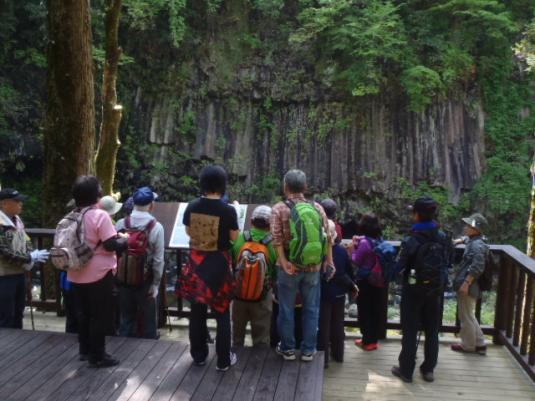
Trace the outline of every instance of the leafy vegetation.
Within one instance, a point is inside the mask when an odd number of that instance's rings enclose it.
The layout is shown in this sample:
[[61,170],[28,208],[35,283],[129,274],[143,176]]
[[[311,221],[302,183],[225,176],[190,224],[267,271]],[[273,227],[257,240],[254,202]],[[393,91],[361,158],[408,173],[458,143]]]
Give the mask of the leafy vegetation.
[[[305,117],[314,129],[279,132],[273,120],[278,117],[274,99],[310,102],[316,86],[323,88],[319,97],[331,97],[342,104],[376,101],[394,102],[418,114],[445,98],[464,102],[470,111],[480,102],[485,110],[486,156],[485,173],[475,187],[459,198],[430,182],[399,182],[394,202],[385,203],[382,194],[331,194],[338,197],[355,196],[366,198],[370,208],[381,211],[391,222],[387,231],[395,236],[404,220],[384,209],[401,206],[413,197],[427,192],[436,196],[443,205],[441,219],[454,226],[459,216],[480,209],[491,221],[490,239],[523,247],[530,189],[529,166],[532,159],[535,119],[533,110],[535,27],[535,4],[529,0],[252,0],[124,0],[120,39],[124,52],[118,87],[124,110],[118,168],[118,189],[127,194],[138,181],[151,182],[168,199],[187,199],[197,194],[196,173],[208,161],[195,158],[196,137],[202,116],[196,115],[195,101],[222,97],[233,112],[246,95],[239,90],[245,88],[256,97],[251,100],[256,114],[253,135],[269,138],[268,151],[277,152],[284,146],[296,146],[300,140],[315,140],[321,145],[348,125],[321,108]],[[41,135],[46,67],[46,5],[41,0],[6,1],[0,11],[0,39],[3,44],[0,54],[0,168],[3,182],[39,182],[41,171]],[[215,143],[218,161],[232,164],[232,192],[244,200],[268,202],[279,196],[281,172],[271,165],[260,182],[250,183],[237,172],[246,160],[225,158],[232,143],[223,135]],[[150,127],[139,125],[135,113],[147,111],[155,100],[164,95],[175,100],[169,105],[175,117],[174,142],[157,144],[148,142]],[[94,53],[97,68],[102,68],[104,0],[93,1]],[[257,88],[257,75],[237,75],[238,67],[269,71],[283,70],[272,74],[272,88]],[[244,132],[248,116],[237,112],[229,131]],[[164,152],[169,163],[155,163]],[[377,172],[364,173],[374,178]]]

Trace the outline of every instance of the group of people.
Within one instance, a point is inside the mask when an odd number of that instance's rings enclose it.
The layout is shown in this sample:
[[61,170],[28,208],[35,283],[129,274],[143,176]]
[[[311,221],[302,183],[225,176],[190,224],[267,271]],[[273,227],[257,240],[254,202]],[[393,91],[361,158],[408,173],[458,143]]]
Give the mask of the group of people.
[[[253,346],[272,346],[284,360],[312,361],[317,350],[324,351],[326,368],[331,360],[344,362],[344,317],[347,296],[357,301],[362,338],[354,342],[365,351],[376,351],[381,334],[381,306],[390,281],[399,278],[402,284],[401,321],[403,336],[399,365],[392,368],[392,374],[410,383],[415,369],[419,330],[425,333],[425,357],[420,369],[423,379],[431,383],[438,358],[438,343],[443,295],[456,244],[466,243],[464,255],[453,284],[458,293],[461,343],[452,346],[453,351],[485,354],[485,338],[475,318],[475,303],[482,294],[477,281],[483,273],[489,251],[483,236],[486,219],[478,213],[464,220],[466,237],[453,242],[441,229],[437,219],[438,203],[427,197],[417,199],[411,209],[414,223],[402,244],[394,267],[383,266],[380,251],[383,242],[381,226],[375,214],[363,214],[359,226],[360,236],[342,244],[342,231],[336,220],[337,204],[329,198],[316,203],[306,199],[307,183],[305,172],[293,169],[287,172],[283,179],[284,200],[271,207],[263,205],[253,209],[249,229],[240,232],[236,207],[226,201],[227,174],[223,167],[210,164],[199,173],[201,196],[188,204],[183,217],[183,223],[190,238],[190,256],[179,278],[178,295],[189,301],[191,306],[189,329],[190,351],[194,365],[205,366],[209,351],[208,310],[217,320],[216,340],[217,370],[226,371],[236,364],[237,358],[232,348],[245,345],[246,325],[250,323]],[[164,265],[163,227],[151,214],[157,195],[148,187],[138,188],[129,202],[134,208],[114,225],[112,217],[120,208],[114,201],[102,196],[98,179],[83,175],[73,185],[74,210],[58,226],[55,242],[68,230],[74,219],[86,249],[79,256],[90,255],[83,265],[68,269],[62,283],[63,292],[72,292],[71,315],[78,335],[80,359],[95,367],[113,366],[119,363],[105,348],[105,335],[116,335],[157,338],[157,302]],[[33,250],[19,215],[25,197],[14,189],[5,189],[0,192],[0,327],[22,328],[25,294],[24,273],[50,256],[48,250]],[[52,248],[52,258],[57,257],[58,250]]]

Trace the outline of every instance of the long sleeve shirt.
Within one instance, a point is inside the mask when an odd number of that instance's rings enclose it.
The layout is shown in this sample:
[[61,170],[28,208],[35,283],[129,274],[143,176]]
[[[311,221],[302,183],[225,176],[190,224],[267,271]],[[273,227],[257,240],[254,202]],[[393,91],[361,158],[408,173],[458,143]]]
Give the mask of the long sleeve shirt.
[[478,236],[468,240],[464,251],[462,260],[459,266],[458,271],[453,282],[455,290],[458,290],[468,275],[474,277],[474,280],[471,285],[468,294],[474,298],[480,298],[481,292],[477,280],[484,272],[489,251],[489,246],[484,241],[482,237]]
[[[148,262],[152,269],[153,273],[153,286],[159,286],[164,270],[164,255],[165,247],[163,226],[157,221],[149,234]],[[134,210],[131,215],[131,228],[141,229],[145,228],[150,221],[155,219],[150,213],[142,211]],[[125,220],[122,219],[117,222],[116,227],[117,231],[125,230]]]

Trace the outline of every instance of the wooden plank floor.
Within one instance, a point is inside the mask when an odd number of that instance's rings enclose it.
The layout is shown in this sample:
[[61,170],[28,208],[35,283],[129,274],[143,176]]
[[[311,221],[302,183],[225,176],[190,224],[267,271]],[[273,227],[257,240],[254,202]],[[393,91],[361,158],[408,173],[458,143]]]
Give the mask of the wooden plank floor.
[[215,371],[216,361],[212,347],[206,367],[193,366],[187,343],[177,341],[130,339],[116,337],[108,339],[107,349],[122,361],[118,367],[103,369],[90,369],[86,362],[78,362],[78,346],[76,336],[54,332],[0,329],[0,401],[70,401],[74,400],[115,401],[225,401],[289,401],[293,400],[320,401],[322,396],[323,380],[323,354],[319,353],[313,363],[284,362],[271,349],[243,348],[238,350],[238,364],[227,372],[223,373]]
[[[505,347],[489,346],[488,356],[461,354],[450,351],[449,344],[440,344],[439,361],[435,373],[435,383],[425,383],[419,375],[415,374],[413,383],[407,384],[392,376],[390,370],[397,361],[401,343],[395,339],[382,343],[379,351],[365,352],[359,349],[350,341],[346,341],[345,362],[341,364],[331,362],[329,368],[325,371],[323,401],[430,401],[450,401],[455,400],[478,401],[535,401],[535,386],[514,360]],[[423,347],[421,344],[418,355],[417,368],[423,360]]]

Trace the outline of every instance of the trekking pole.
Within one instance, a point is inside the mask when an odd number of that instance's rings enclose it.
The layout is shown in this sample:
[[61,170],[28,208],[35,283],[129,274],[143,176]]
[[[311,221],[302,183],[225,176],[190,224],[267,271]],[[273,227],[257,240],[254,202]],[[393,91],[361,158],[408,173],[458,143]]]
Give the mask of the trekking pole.
[[31,293],[30,294],[30,314],[31,320],[32,330],[35,331],[35,326],[33,310],[33,297]]
[[28,281],[30,285],[26,285],[27,297],[28,302],[29,300],[30,314],[31,320],[32,330],[35,331],[35,327],[33,311],[33,296],[32,292],[33,286],[31,275],[31,272],[26,272],[26,278]]

